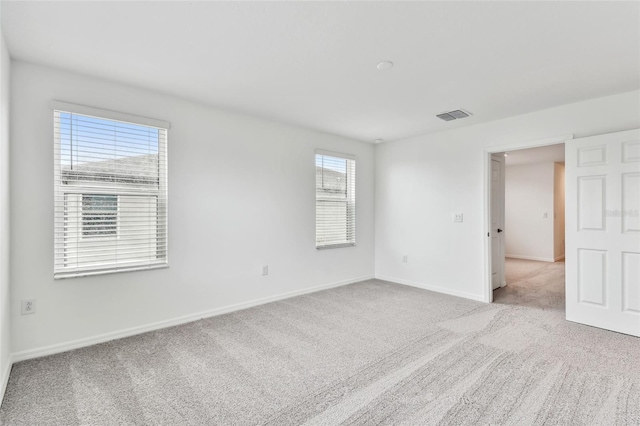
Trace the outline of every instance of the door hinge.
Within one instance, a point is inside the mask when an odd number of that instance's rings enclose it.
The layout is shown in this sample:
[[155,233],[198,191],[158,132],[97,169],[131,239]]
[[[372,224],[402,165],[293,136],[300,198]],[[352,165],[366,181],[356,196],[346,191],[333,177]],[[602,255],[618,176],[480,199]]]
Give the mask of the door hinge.
[[487,233],[487,237],[490,237],[490,233]]

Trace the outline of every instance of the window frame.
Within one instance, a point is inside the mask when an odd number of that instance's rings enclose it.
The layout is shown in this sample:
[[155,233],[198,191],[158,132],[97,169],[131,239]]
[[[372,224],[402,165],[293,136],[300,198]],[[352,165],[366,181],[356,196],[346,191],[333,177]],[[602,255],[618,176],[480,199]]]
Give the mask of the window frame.
[[[356,187],[357,159],[354,155],[316,149],[314,157],[314,168],[316,171],[315,196],[316,200],[315,209],[315,229],[316,239],[315,246],[316,250],[323,250],[356,246],[357,224],[356,216],[357,208]],[[345,242],[329,244],[319,244],[318,239],[318,201],[323,202],[344,202],[346,212],[345,223],[347,226]],[[317,166],[318,156],[331,157],[347,161],[346,165],[345,176],[346,180],[345,185],[345,196],[344,200],[328,197],[323,199],[318,197]]]
[[[53,271],[54,279],[61,279],[133,271],[165,268],[169,267],[168,204],[168,142],[170,122],[108,110],[52,100],[50,104],[53,120],[54,160],[54,239],[54,260]],[[107,184],[101,185],[99,181],[87,181],[86,185],[79,183],[67,186],[62,184],[62,166],[60,158],[61,144],[61,136],[56,124],[60,113],[76,114],[106,120],[156,128],[163,133],[158,142],[158,171],[159,175],[157,189],[132,184],[128,187],[115,189]],[[56,225],[67,220],[67,201],[64,194],[77,194],[80,198],[80,215],[75,220],[81,223],[75,227],[80,230],[79,239],[96,240],[117,240],[120,236],[120,209],[122,196],[155,196],[158,214],[156,235],[162,235],[163,246],[161,250],[162,254],[155,262],[147,260],[133,261],[123,264],[114,263],[96,266],[84,266],[67,268],[58,266],[59,256],[64,256],[65,246],[65,233],[58,230]],[[116,196],[116,234],[83,236],[83,218],[82,199],[83,195],[108,196]],[[55,203],[59,203],[62,198],[65,207],[57,207]]]

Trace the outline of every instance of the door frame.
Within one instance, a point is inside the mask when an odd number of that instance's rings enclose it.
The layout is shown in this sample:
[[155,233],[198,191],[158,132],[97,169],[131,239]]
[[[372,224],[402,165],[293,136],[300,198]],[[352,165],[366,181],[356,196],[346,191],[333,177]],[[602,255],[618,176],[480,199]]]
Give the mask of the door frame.
[[562,135],[511,143],[509,144],[485,148],[483,155],[484,181],[484,223],[485,249],[485,260],[484,295],[483,300],[487,303],[493,302],[492,276],[492,247],[490,235],[491,229],[491,164],[492,154],[511,151],[559,144],[575,138],[573,134],[564,134]]
[[[496,161],[500,163],[500,178],[498,182],[500,198],[499,207],[502,211],[497,229],[505,227],[505,168],[506,164],[504,152],[490,154],[490,175],[489,198],[489,232],[487,236],[490,240],[490,247],[491,251],[490,255],[491,267],[493,267],[493,245],[495,238],[491,238],[490,232],[494,228],[492,224],[495,212],[492,211],[493,201],[493,191],[495,182],[493,182],[493,162]],[[503,260],[500,264],[498,274],[500,281],[499,288],[506,286],[505,267],[505,263]],[[500,258],[504,259],[505,251],[505,243],[504,232],[497,236],[501,243],[500,250],[497,251]],[[491,287],[493,293],[493,273],[496,272],[491,269]]]

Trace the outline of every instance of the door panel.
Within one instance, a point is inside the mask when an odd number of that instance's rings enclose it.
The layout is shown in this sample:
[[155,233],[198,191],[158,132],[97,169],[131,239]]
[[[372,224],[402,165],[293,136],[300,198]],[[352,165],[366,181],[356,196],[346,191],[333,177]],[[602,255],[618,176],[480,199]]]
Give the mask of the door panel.
[[606,251],[596,250],[578,249],[578,293],[580,302],[595,305],[606,306],[606,255]]
[[622,268],[623,272],[622,276],[623,296],[623,311],[627,311],[640,314],[640,288],[637,284],[640,280],[640,253],[632,253],[624,252],[622,255]]
[[[622,200],[622,212],[636,212],[640,211],[640,173],[624,173],[622,176],[622,191],[623,195]],[[638,238],[640,238],[640,214],[622,214],[622,233],[631,232],[638,233]]]
[[604,230],[605,226],[604,213],[606,201],[606,176],[585,176],[578,178],[578,208],[579,230]]
[[640,336],[640,130],[627,131],[572,140],[566,142],[566,239],[567,243],[566,262],[566,314],[568,320],[633,335]]

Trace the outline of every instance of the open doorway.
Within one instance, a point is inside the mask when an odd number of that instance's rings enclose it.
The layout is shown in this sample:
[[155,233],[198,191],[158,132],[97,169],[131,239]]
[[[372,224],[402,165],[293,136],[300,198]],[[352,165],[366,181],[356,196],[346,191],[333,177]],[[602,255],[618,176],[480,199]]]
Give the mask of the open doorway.
[[[496,153],[511,155],[511,151],[565,143],[565,201],[566,275],[560,271],[555,276],[565,281],[564,313],[568,321],[640,337],[640,297],[640,280],[638,276],[640,261],[640,239],[636,238],[640,230],[640,190],[640,154],[640,128],[574,139],[568,135],[495,147],[485,151],[485,217],[486,229],[485,262],[486,268],[484,301],[494,301],[492,243],[494,235],[500,235],[503,240],[510,229],[499,223],[504,232],[498,233],[492,214],[492,160]],[[542,262],[530,265],[547,266],[546,271],[535,268],[520,268],[520,277],[537,276],[539,281],[549,280],[555,272],[547,270],[554,265],[559,268],[563,266],[560,258],[553,261],[518,259],[529,262]],[[517,302],[539,305],[540,298],[533,297],[527,300],[521,297]],[[496,293],[509,288],[509,271],[505,271],[506,287],[498,289]],[[545,304],[562,309],[561,303]]]
[[564,182],[564,140],[572,137],[563,137],[520,146],[506,147],[503,151],[488,153],[488,182],[487,201],[489,270],[488,281],[490,293],[486,301],[561,310],[565,310],[564,225],[564,203],[565,199]]

